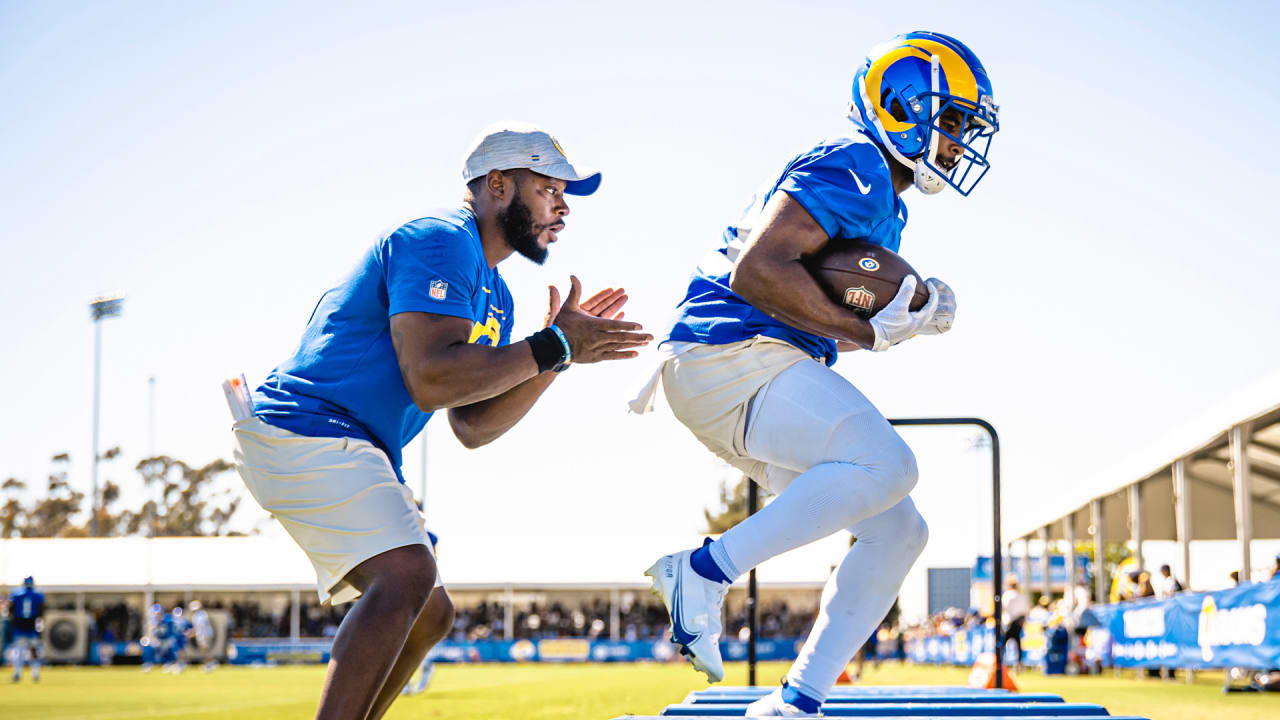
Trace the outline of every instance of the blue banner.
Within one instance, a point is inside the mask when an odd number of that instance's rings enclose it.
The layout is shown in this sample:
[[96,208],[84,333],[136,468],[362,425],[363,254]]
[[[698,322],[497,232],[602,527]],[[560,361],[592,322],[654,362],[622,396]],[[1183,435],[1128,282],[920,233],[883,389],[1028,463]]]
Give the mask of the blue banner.
[[[533,640],[461,642],[444,641],[435,648],[436,660],[443,662],[610,662],[667,661],[677,658],[675,649],[669,640],[631,641],[592,640],[584,638],[556,638]],[[284,640],[234,640],[228,648],[228,660],[236,664],[328,663],[331,642],[327,641],[305,641],[294,643]],[[757,645],[757,659],[762,660],[795,660],[804,638],[761,639]],[[721,640],[721,653],[726,660],[746,660],[748,643],[736,640]]]
[[1234,667],[1265,669],[1280,667],[1280,580],[1263,583],[1249,583],[1227,590],[1209,593],[1184,593],[1162,600],[1146,600],[1090,607],[1081,620],[1089,626],[1090,646],[1100,646],[1102,663],[1122,667],[1164,667],[1194,669]]
[[992,651],[994,644],[994,629],[986,627],[967,629],[957,629],[952,635],[933,635],[911,638],[905,644],[907,656],[912,662],[920,664],[944,664],[971,665],[976,661],[979,654]]
[[[1004,577],[1015,576],[1024,588],[1038,589],[1042,584],[1042,570],[1039,557],[1030,557],[1030,579],[1022,577],[1022,557],[1006,556],[1004,560]],[[1066,557],[1062,555],[1050,555],[1050,585],[1056,588],[1064,588],[1068,580]],[[971,576],[973,582],[991,582],[993,570],[991,556],[980,556],[976,560]],[[1087,582],[1091,576],[1091,564],[1087,556],[1081,555],[1077,557],[1077,580]]]
[[[978,628],[960,628],[948,635],[942,634],[912,637],[905,643],[907,656],[912,662],[920,664],[946,664],[968,666],[976,662],[980,654],[993,651],[995,638],[994,628],[985,626]],[[1047,644],[1046,628],[1037,623],[1027,622],[1023,625],[1021,648],[1022,652],[1021,664],[1029,666],[1039,666],[1044,660]],[[1015,665],[1017,646],[1010,642],[1006,646],[1005,664]]]

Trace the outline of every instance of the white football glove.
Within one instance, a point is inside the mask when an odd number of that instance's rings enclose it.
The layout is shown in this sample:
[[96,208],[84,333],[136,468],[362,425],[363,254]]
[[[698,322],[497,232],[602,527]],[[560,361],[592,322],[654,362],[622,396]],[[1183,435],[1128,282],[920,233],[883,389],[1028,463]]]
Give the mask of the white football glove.
[[938,295],[938,305],[931,320],[921,327],[918,333],[924,335],[942,334],[950,330],[954,322],[956,309],[956,302],[954,292],[945,282],[935,278],[930,278],[925,281],[932,291]]
[[935,291],[933,286],[926,284],[930,291],[928,303],[919,310],[912,313],[909,308],[917,283],[914,275],[908,275],[903,281],[893,300],[869,320],[875,334],[872,350],[878,352],[886,350],[920,332],[921,328],[931,320],[937,308],[940,293]]

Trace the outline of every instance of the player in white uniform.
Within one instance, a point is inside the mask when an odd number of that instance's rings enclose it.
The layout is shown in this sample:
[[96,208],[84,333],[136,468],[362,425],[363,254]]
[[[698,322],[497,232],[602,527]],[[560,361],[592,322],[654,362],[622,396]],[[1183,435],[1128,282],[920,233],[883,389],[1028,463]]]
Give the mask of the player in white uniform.
[[732,581],[764,560],[847,528],[858,539],[829,579],[815,626],[781,687],[751,706],[747,715],[814,715],[854,652],[890,609],[903,579],[927,541],[927,527],[908,496],[918,477],[912,451],[865,396],[830,368],[841,350],[884,351],[918,334],[940,334],[951,329],[956,299],[944,282],[928,279],[929,303],[914,313],[908,307],[917,281],[908,276],[889,305],[868,320],[830,301],[801,261],[837,239],[861,239],[897,251],[907,211],[898,195],[913,186],[930,195],[950,185],[966,196],[989,166],[984,154],[999,124],[988,78],[978,58],[956,39],[934,33],[913,31],[874,49],[855,78],[849,117],[858,128],[850,137],[824,141],[793,159],[753,203],[742,223],[727,229],[720,247],[695,271],[677,321],[663,344],[667,357],[632,409],[646,411],[661,383],[673,412],[708,448],[778,495],[774,502],[703,547],[663,556],[647,572],[671,614],[673,640],[711,682],[724,678],[719,646],[723,597]]
[[211,620],[199,601],[193,601],[189,603],[188,610],[190,617],[190,634],[202,662],[204,670],[208,672],[216,668],[217,664],[213,657],[213,646],[215,634]]

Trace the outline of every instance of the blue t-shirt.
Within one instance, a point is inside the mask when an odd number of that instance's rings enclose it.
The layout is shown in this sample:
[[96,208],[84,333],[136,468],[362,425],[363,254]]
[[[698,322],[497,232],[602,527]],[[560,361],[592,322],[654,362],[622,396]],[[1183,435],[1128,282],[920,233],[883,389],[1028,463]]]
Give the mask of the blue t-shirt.
[[380,238],[344,282],[324,294],[313,312],[296,353],[271,372],[254,394],[254,413],[265,422],[298,434],[316,437],[350,437],[368,440],[385,451],[401,483],[402,449],[422,430],[432,414],[419,411],[404,384],[390,334],[390,316],[404,312],[420,312],[463,318],[474,322],[469,342],[495,346],[509,344],[513,323],[513,302],[503,278],[486,262],[474,216],[465,208],[442,210],[401,226]]
[[776,192],[784,191],[803,206],[831,238],[862,239],[897,252],[907,215],[906,208],[894,190],[892,178],[881,150],[861,130],[853,137],[825,141],[788,162],[781,175],[758,192],[740,222],[726,229],[719,244],[694,271],[686,295],[677,308],[677,317],[665,341],[682,341],[709,344],[727,344],[762,335],[783,340],[832,366],[838,356],[835,340],[799,330],[760,311],[729,288],[730,274],[761,211]]
[[12,629],[15,634],[31,635],[36,633],[36,620],[42,616],[45,602],[43,594],[33,589],[23,587],[11,593],[9,601],[9,611],[12,622]]

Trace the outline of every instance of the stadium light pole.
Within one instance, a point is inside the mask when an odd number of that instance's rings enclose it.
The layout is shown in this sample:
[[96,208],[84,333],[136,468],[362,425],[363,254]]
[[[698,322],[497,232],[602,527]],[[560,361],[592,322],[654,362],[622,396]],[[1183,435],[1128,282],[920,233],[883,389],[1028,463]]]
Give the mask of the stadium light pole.
[[94,353],[92,424],[92,460],[91,469],[90,536],[95,538],[98,534],[99,489],[98,484],[100,392],[101,338],[101,321],[107,318],[121,316],[124,296],[118,293],[92,298],[89,305],[95,330]]

